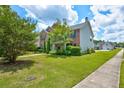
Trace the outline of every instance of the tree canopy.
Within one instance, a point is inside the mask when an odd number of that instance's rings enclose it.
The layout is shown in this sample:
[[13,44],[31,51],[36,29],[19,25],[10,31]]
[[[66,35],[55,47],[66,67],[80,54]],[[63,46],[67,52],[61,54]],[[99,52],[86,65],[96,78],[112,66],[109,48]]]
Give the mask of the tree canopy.
[[62,22],[59,20],[58,22],[58,19],[56,23],[54,23],[54,25],[52,27],[52,31],[49,32],[50,39],[53,45],[57,45],[60,47],[58,48],[64,50],[66,44],[69,43],[70,43],[71,39],[70,36],[72,31],[71,28],[70,28],[65,20]]
[[18,16],[17,13],[11,10],[10,6],[0,6],[0,52],[1,56],[8,60],[8,62],[15,62],[17,57],[18,56],[23,53],[27,50],[31,48],[35,41],[36,37],[36,36],[35,32],[32,31],[36,29],[35,28],[36,23],[31,22],[31,19],[23,19]]

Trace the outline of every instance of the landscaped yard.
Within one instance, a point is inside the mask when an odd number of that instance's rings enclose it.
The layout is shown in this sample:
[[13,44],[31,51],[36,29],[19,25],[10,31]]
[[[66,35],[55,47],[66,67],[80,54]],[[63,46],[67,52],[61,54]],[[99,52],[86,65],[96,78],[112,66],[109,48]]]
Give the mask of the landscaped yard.
[[[124,88],[124,60],[121,65],[121,69],[120,76],[120,88]],[[124,59],[124,56],[123,57]]]
[[[0,87],[72,87],[83,79],[87,77],[88,75],[94,71],[100,66],[113,56],[120,50],[118,49],[116,49],[112,51],[101,51],[91,54],[84,55],[82,56],[60,56],[43,54],[30,57],[22,57],[18,58],[18,63],[13,65],[14,64],[9,65],[5,64],[5,65],[0,64]],[[124,78],[124,73],[123,76]],[[22,60],[24,61],[21,61]],[[124,68],[123,69],[124,71]]]

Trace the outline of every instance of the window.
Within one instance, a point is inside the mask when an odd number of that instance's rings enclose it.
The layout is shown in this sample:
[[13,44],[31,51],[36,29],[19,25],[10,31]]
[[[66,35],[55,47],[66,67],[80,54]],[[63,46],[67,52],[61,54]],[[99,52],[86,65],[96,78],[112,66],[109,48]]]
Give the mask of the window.
[[71,34],[71,38],[76,38],[76,31],[75,31]]
[[76,31],[74,31],[74,33],[73,37],[76,38]]

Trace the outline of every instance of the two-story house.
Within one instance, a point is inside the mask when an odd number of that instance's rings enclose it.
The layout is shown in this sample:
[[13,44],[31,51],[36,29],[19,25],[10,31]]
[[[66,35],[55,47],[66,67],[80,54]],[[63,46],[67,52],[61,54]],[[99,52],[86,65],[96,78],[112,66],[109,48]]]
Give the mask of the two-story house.
[[[70,43],[75,46],[80,46],[82,52],[85,51],[90,48],[94,48],[93,38],[94,36],[90,23],[87,17],[86,16],[85,21],[86,22],[78,24],[71,26],[70,26],[72,30],[73,31],[74,31],[72,35],[71,34],[71,38],[74,40]],[[43,41],[47,39],[40,37],[42,36],[39,36],[39,39],[43,38],[41,39],[43,40],[38,40],[37,44],[41,46],[43,46]],[[47,37],[46,38],[48,37],[47,33],[49,33],[51,31],[50,27],[45,31],[47,32],[44,32],[42,33],[43,37]],[[44,33],[44,36],[43,34]]]
[[72,37],[74,41],[73,40],[72,45],[76,45],[80,46],[81,50],[84,51],[85,51],[90,48],[94,48],[93,38],[94,36],[90,23],[87,17],[85,18],[85,22],[80,24],[78,24],[71,26],[71,27],[74,32],[74,35],[73,33]]

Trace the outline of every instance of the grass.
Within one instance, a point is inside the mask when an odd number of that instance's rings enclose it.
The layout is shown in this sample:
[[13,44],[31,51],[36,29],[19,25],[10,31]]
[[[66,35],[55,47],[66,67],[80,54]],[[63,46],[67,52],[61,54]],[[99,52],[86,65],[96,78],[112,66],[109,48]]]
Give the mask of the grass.
[[[124,60],[121,65],[120,76],[120,83],[119,87],[122,88],[124,88]],[[123,55],[123,60],[124,58],[124,53]]]
[[[83,79],[87,77],[88,75],[94,71],[103,64],[117,53],[120,49],[114,49],[116,50],[108,51],[101,51],[91,54],[80,56],[62,56],[50,55],[44,54],[30,57],[26,57],[22,58],[23,57],[18,58],[18,60],[17,64],[13,65],[0,65],[0,85],[1,89],[3,87],[41,87],[60,87],[72,87]],[[28,80],[28,78],[33,78],[32,80]],[[24,61],[21,61],[22,60]]]
[[120,88],[124,88],[124,60],[121,65],[121,69],[120,78],[120,86],[119,84]]

